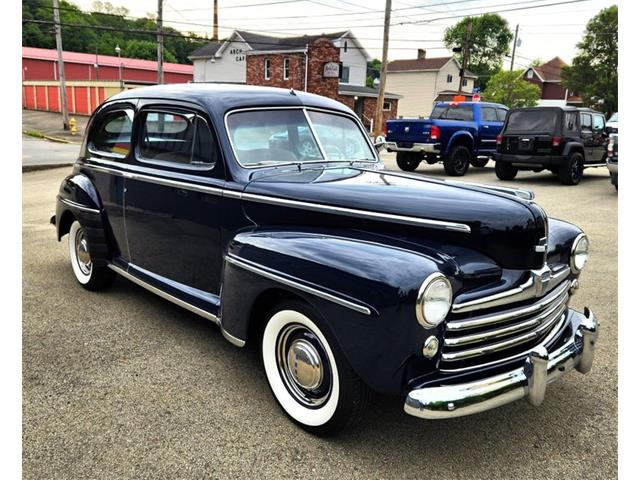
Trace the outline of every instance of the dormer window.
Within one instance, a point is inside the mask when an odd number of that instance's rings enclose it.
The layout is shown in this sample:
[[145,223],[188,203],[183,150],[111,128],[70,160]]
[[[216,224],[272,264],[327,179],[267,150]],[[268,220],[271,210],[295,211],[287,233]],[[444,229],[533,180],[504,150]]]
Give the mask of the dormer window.
[[533,77],[533,71],[534,70],[530,69],[527,71],[526,78],[528,79],[532,79]]
[[346,40],[344,43],[343,49],[344,47],[344,52],[346,53],[348,49],[348,43]]

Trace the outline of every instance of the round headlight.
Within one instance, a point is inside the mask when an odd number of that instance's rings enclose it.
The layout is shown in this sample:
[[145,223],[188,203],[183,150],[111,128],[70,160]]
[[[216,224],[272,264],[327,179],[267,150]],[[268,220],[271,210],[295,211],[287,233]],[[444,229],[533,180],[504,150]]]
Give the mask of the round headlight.
[[583,234],[578,235],[574,241],[572,246],[570,262],[571,271],[575,274],[579,274],[584,267],[588,259],[588,251],[589,243],[588,239],[586,235],[582,233]]
[[418,321],[424,328],[433,328],[442,322],[446,317],[451,307],[452,299],[452,291],[451,286],[447,278],[440,273],[434,273],[424,281],[419,290],[416,306],[416,313]]

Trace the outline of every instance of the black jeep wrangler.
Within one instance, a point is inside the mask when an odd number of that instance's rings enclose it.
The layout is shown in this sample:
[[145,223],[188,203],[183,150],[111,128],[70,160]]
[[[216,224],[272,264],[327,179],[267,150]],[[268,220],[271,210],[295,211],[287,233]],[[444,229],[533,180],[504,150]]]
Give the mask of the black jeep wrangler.
[[561,182],[566,185],[575,185],[580,182],[584,168],[606,166],[606,150],[607,134],[605,128],[605,118],[603,114],[586,108],[564,107],[535,107],[510,110],[508,114],[502,132],[496,139],[495,171],[498,178],[502,180],[513,180],[519,170],[528,170],[538,172],[547,169],[558,175]]

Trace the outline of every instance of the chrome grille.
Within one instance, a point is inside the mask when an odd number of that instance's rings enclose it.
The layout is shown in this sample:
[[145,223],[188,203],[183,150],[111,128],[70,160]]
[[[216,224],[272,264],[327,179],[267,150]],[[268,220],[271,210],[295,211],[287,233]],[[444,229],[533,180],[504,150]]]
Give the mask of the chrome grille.
[[516,307],[507,308],[501,307],[479,316],[456,314],[447,321],[440,365],[441,370],[454,371],[470,369],[526,354],[531,349],[556,333],[563,324],[569,296],[570,281],[565,280],[543,297]]

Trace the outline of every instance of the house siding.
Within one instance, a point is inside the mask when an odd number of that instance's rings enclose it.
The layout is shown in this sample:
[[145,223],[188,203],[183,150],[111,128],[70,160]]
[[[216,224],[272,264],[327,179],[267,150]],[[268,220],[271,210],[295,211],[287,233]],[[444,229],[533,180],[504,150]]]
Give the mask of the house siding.
[[247,44],[241,41],[233,41],[228,44],[222,53],[221,57],[216,57],[214,62],[212,63],[210,58],[193,60],[194,68],[194,82],[215,82],[246,83],[246,52],[249,51]]
[[[348,84],[355,85],[366,86],[366,81],[367,61],[362,51],[350,38],[344,38],[339,41],[340,55],[340,60],[344,67],[350,67]],[[347,41],[347,52],[344,51],[344,42]]]
[[436,91],[436,72],[388,72],[386,89],[396,94],[402,95],[402,102],[399,103],[397,116],[408,117],[428,116],[432,109],[433,101]]

